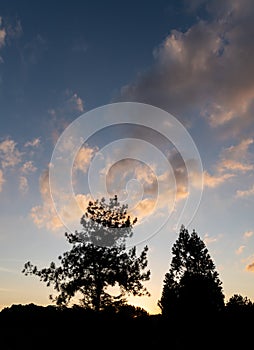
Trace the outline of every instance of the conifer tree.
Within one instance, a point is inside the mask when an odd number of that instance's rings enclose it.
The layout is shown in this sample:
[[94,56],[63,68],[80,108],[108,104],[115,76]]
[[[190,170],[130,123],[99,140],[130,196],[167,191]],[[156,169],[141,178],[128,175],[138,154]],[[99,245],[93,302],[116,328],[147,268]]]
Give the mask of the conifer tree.
[[158,303],[164,316],[177,315],[198,315],[201,313],[209,313],[218,311],[222,309],[224,305],[224,296],[222,290],[222,284],[219,278],[218,272],[216,271],[214,262],[209,254],[205,244],[195,231],[190,234],[183,225],[180,230],[179,236],[172,248],[172,259],[169,271],[165,276],[162,294],[161,298]]

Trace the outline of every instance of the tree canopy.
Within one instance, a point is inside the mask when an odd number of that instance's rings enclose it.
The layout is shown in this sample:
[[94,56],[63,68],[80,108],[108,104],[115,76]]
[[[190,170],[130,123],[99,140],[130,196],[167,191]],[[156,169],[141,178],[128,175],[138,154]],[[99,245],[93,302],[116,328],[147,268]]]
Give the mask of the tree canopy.
[[[146,245],[138,257],[135,246],[127,251],[125,243],[126,238],[133,234],[133,226],[138,219],[131,220],[127,212],[127,206],[122,205],[118,202],[117,195],[106,203],[104,198],[89,203],[87,210],[81,219],[82,230],[74,233],[64,233],[68,241],[73,247],[58,258],[61,264],[58,267],[53,261],[48,268],[39,269],[29,262],[26,263],[22,272],[26,275],[36,275],[49,286],[53,286],[58,294],[54,297],[49,297],[59,305],[67,305],[70,300],[79,293],[82,295],[80,300],[83,306],[94,309],[98,311],[109,306],[123,304],[126,300],[126,296],[130,294],[136,296],[149,295],[149,293],[142,283],[150,279],[150,270],[146,270],[148,262],[147,257],[148,248]],[[119,286],[119,295],[114,295],[108,291],[108,287],[114,287]]]
[[183,225],[180,230],[179,236],[172,248],[172,258],[169,271],[165,276],[162,294],[161,298],[158,303],[162,311],[163,315],[168,316],[174,314],[181,314],[185,313],[192,314],[203,312],[219,311],[224,305],[224,296],[222,290],[222,285],[218,273],[205,245],[205,244],[195,231],[190,234]]

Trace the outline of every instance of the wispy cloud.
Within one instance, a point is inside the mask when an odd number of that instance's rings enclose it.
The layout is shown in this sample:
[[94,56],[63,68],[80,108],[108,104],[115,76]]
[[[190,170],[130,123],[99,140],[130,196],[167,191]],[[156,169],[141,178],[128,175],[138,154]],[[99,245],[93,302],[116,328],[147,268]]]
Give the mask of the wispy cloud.
[[223,149],[219,155],[219,161],[215,165],[215,172],[212,176],[208,171],[204,171],[204,185],[208,187],[215,188],[221,185],[227,181],[227,180],[240,174],[248,172],[254,169],[253,161],[252,156],[249,150],[250,145],[253,143],[253,139],[249,138],[244,139],[239,143]]
[[[38,139],[31,141],[26,142],[24,146],[20,147],[13,139],[8,138],[1,142],[0,143],[0,164],[2,169],[0,169],[1,172],[0,187],[2,189],[3,184],[7,179],[12,178],[16,176],[20,192],[23,194],[27,193],[29,188],[28,177],[32,174],[36,172],[37,168],[35,165],[33,160],[31,160],[34,154],[34,151],[28,150],[27,147],[37,148],[39,144]],[[12,169],[10,178],[10,173],[9,169]]]
[[242,263],[246,264],[245,266],[245,270],[249,272],[254,272],[254,256],[252,253],[252,255],[247,257],[247,258],[242,259]]
[[240,247],[239,245],[239,248],[236,248],[238,249],[234,252],[238,255],[242,254],[244,250],[246,247],[245,245],[241,245]]
[[245,231],[243,235],[244,239],[248,239],[254,235],[254,232],[252,231],[246,231],[246,233]]
[[254,272],[254,262],[251,263],[246,266],[246,270],[249,272]]
[[20,163],[22,158],[22,153],[18,150],[17,145],[15,141],[11,139],[6,139],[0,143],[0,157],[2,168],[13,167]]
[[246,190],[237,190],[236,193],[236,197],[238,198],[242,198],[249,197],[254,195],[254,184],[253,186]]
[[78,116],[85,111],[84,102],[81,97],[77,93],[67,89],[59,98],[59,100],[54,107],[50,108],[48,111],[50,118],[49,125],[52,138],[54,145],[64,130],[70,123],[73,118]]
[[204,171],[204,184],[206,187],[215,188],[221,185],[227,181],[229,179],[235,176],[234,174],[228,174],[230,173],[212,175],[210,174],[206,171]]
[[37,169],[38,168],[34,165],[33,161],[28,161],[24,163],[20,169],[21,173],[26,174],[34,173]]
[[0,168],[0,193],[2,191],[3,185],[5,181],[3,173],[3,172]]
[[83,172],[84,173],[86,173],[93,157],[97,150],[97,148],[92,148],[86,145],[86,146],[81,147],[76,156],[74,162],[74,170],[79,170]]
[[45,226],[49,229],[55,230],[60,227],[62,227],[62,223],[58,217],[53,203],[51,198],[49,182],[49,172],[47,168],[40,177],[39,184],[40,188],[40,192],[42,199],[42,205],[36,206],[32,208],[30,214],[34,223],[40,228]]
[[2,17],[0,17],[0,49],[5,45],[6,35],[6,31],[4,27],[3,28],[3,24]]
[[204,243],[207,245],[217,242],[221,237],[222,236],[210,236],[207,232],[204,236]]
[[20,176],[19,179],[19,189],[22,194],[26,194],[28,191],[29,187],[28,183],[28,179],[24,176]]
[[242,140],[239,144],[231,146],[223,150],[220,156],[220,161],[218,164],[218,171],[223,172],[224,170],[228,170],[244,172],[250,171],[254,169],[254,165],[251,162],[251,156],[249,150],[249,146],[253,143],[253,139],[249,138]]
[[30,141],[27,141],[24,145],[24,147],[38,147],[40,144],[41,143],[40,138],[35,138]]

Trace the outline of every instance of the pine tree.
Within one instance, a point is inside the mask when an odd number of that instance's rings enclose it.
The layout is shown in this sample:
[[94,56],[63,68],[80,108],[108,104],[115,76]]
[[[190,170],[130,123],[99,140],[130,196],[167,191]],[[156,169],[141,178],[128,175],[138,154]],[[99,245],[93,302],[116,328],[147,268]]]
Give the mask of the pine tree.
[[187,314],[199,316],[202,313],[211,313],[222,309],[224,305],[224,296],[222,290],[222,284],[220,280],[214,264],[209,254],[205,244],[195,231],[190,234],[183,225],[180,230],[179,236],[172,248],[172,259],[169,271],[165,276],[163,289],[161,298],[158,303],[164,316],[177,315],[182,316]]
[[[150,276],[150,270],[147,270],[147,256],[148,246],[145,247],[138,257],[136,253],[136,247],[127,250],[125,244],[125,239],[133,234],[133,229],[136,219],[131,220],[127,212],[127,206],[120,205],[116,196],[107,203],[104,198],[89,203],[87,210],[81,219],[82,230],[78,232],[65,234],[68,241],[72,246],[70,250],[59,256],[60,264],[58,267],[53,261],[48,268],[44,268],[40,270],[29,262],[26,263],[22,272],[26,275],[36,275],[49,286],[52,286],[59,294],[50,298],[59,305],[67,305],[70,300],[78,293],[82,295],[81,302],[83,306],[98,311],[110,306],[122,305],[126,300],[126,295],[131,294],[135,296],[149,295],[147,289],[143,286],[143,282],[149,280]],[[119,295],[115,296],[109,293],[108,287],[119,286]]]

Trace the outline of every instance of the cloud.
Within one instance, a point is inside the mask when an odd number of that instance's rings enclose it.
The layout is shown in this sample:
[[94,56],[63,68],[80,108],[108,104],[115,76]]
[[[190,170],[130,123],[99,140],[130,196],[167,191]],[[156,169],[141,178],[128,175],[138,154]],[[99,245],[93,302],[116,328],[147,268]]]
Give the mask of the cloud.
[[5,28],[2,27],[2,17],[0,17],[0,49],[5,45],[6,41],[6,32]]
[[187,174],[186,166],[178,154],[173,152],[168,155],[172,171],[165,168],[161,169],[161,164],[157,164],[152,162],[146,164],[135,159],[130,158],[126,158],[112,164],[110,159],[107,160],[108,163],[102,172],[106,177],[107,192],[112,195],[117,194],[121,200],[128,200],[128,204],[131,215],[138,217],[139,222],[148,217],[153,213],[153,215],[158,214],[162,211],[170,212],[175,209],[177,204],[188,197],[190,188],[187,186],[194,181],[189,177],[195,178],[195,174]]
[[249,150],[249,146],[253,143],[253,139],[249,138],[243,140],[238,144],[224,149],[221,155],[221,159],[217,167],[219,172],[226,170],[238,171],[243,172],[250,171],[254,169],[254,165],[249,162],[250,155]]
[[252,231],[246,231],[246,233],[245,231],[243,235],[244,239],[248,239],[253,236],[254,232]]
[[204,235],[204,242],[206,245],[209,244],[214,243],[218,241],[220,237],[218,235],[217,237],[211,236],[207,233]]
[[2,191],[3,185],[5,181],[3,173],[3,172],[0,168],[0,193]]
[[22,194],[26,194],[28,191],[29,187],[27,178],[24,176],[20,176],[19,179],[19,189]]
[[215,188],[221,185],[227,181],[229,179],[235,176],[233,175],[235,174],[228,174],[230,173],[216,175],[212,175],[210,174],[206,171],[204,171],[204,184],[206,187]]
[[208,187],[215,188],[221,185],[231,178],[235,176],[240,173],[245,173],[254,169],[254,167],[251,161],[251,155],[249,151],[249,146],[253,143],[253,139],[249,138],[244,139],[239,143],[223,149],[219,156],[219,160],[215,166],[215,174],[213,175],[208,172],[209,171],[204,171],[204,185]]
[[24,147],[37,147],[39,146],[41,141],[40,142],[40,138],[34,138],[33,140],[29,141],[27,141],[24,145]]
[[252,78],[254,71],[253,63],[254,55],[254,46],[252,38],[254,34],[254,27],[253,20],[254,8],[251,0],[240,1],[215,2],[216,6],[209,2],[205,10],[209,12],[205,20],[200,19],[186,31],[173,30],[165,39],[160,46],[154,50],[154,63],[151,68],[138,75],[137,79],[123,87],[116,99],[124,101],[135,101],[147,103],[163,108],[173,114],[184,122],[197,116],[204,118],[212,128],[219,128],[226,134],[236,136],[240,134],[243,130],[251,134],[253,122],[254,100],[254,82]]
[[29,188],[28,180],[27,175],[29,175],[37,171],[37,167],[34,166],[33,161],[26,161],[21,167],[19,170],[21,175],[19,177],[19,189],[22,194],[26,194],[28,192]]
[[15,140],[7,139],[0,143],[0,158],[1,164],[3,168],[12,167],[13,167],[20,163],[21,162],[22,154],[17,148],[16,145],[17,145],[16,142],[13,141]]
[[32,219],[36,226],[40,228],[45,227],[52,230],[55,230],[63,226],[63,225],[58,216],[55,209],[51,198],[49,182],[49,171],[47,168],[40,177],[39,182],[40,192],[42,199],[42,205],[36,206],[31,209],[30,214]]
[[242,254],[244,250],[246,247],[245,245],[242,245],[234,252],[238,255]]
[[20,169],[20,170],[22,174],[28,174],[33,173],[38,169],[34,166],[33,161],[28,161],[24,163]]
[[[34,223],[39,229],[44,227],[51,231],[56,231],[63,228],[66,225],[71,225],[68,228],[79,223],[81,217],[84,213],[87,207],[89,202],[93,198],[89,195],[81,194],[71,195],[64,192],[53,187],[52,183],[49,183],[49,169],[46,169],[42,174],[39,181],[40,191],[42,201],[42,205],[35,206],[30,210],[30,215]],[[55,205],[52,199],[51,193],[57,194],[57,211]]]
[[254,262],[252,262],[252,263],[247,265],[246,268],[247,271],[250,272],[254,272]]
[[[1,49],[8,44],[10,44],[11,40],[18,38],[22,33],[22,29],[21,24],[19,20],[16,20],[15,23],[9,23],[9,21],[7,20],[3,21],[3,19],[0,15],[0,49]],[[0,55],[0,63],[3,63],[4,61],[2,57]]]
[[84,107],[83,100],[76,94],[78,93],[74,93],[68,100],[67,102],[69,106],[69,108],[80,112],[84,112]]
[[1,171],[1,188],[2,188],[4,177],[10,168],[16,172],[12,171],[12,174],[17,176],[17,180],[19,184],[19,189],[22,194],[26,193],[29,187],[28,184],[28,180],[27,176],[32,174],[36,172],[37,168],[34,164],[33,160],[25,160],[33,157],[33,152],[27,150],[27,147],[38,147],[38,139],[34,139],[33,141],[28,141],[21,150],[17,145],[17,143],[12,139],[8,138],[1,142],[0,143],[0,163],[2,168]]
[[242,198],[249,197],[254,195],[254,184],[252,187],[246,190],[237,190],[236,193],[236,197],[238,198]]
[[80,116],[80,113],[84,113],[84,103],[81,97],[77,93],[67,89],[60,97],[57,105],[49,109],[48,112],[50,119],[48,126],[50,130],[48,131],[51,133],[53,142],[55,144],[60,136],[64,130],[70,123],[75,117]]
[[93,157],[96,152],[97,152],[97,148],[92,148],[86,145],[86,146],[81,147],[75,158],[74,163],[74,169],[82,171],[84,173],[86,173]]

